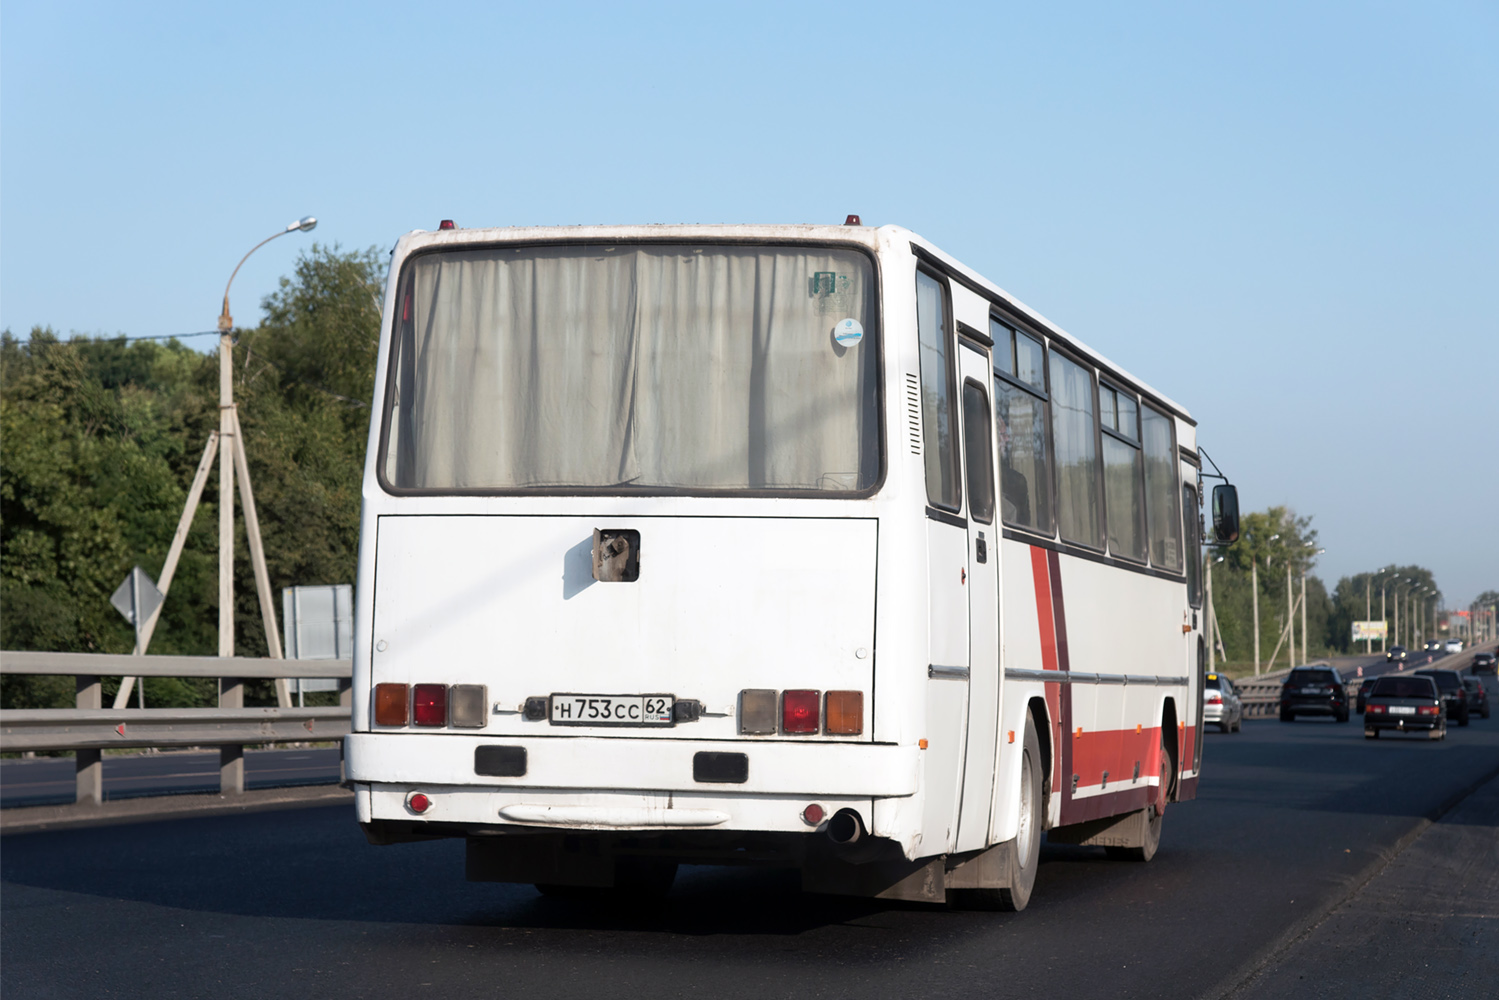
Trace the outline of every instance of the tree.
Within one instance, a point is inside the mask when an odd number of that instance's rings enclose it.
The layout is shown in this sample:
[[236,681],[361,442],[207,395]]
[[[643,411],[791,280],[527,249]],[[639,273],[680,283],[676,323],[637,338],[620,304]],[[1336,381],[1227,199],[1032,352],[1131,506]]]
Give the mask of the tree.
[[[109,604],[109,597],[133,564],[158,577],[192,477],[218,416],[218,359],[178,344],[76,336],[65,342],[49,329],[37,328],[26,341],[0,333],[0,430],[6,450],[0,478],[0,642],[8,649],[130,652],[134,632]],[[380,261],[374,250],[354,252],[314,245],[263,305],[267,318],[254,330],[237,331],[235,389],[274,593],[292,584],[353,582],[357,558],[360,493],[379,330]],[[150,650],[156,653],[213,653],[217,647],[217,491],[209,487],[197,512]],[[267,652],[242,519],[236,518],[236,651],[253,656]],[[71,684],[7,675],[0,696],[5,707],[72,703]],[[151,681],[149,703],[212,704],[213,683]],[[271,697],[268,682],[246,691],[251,700]]]

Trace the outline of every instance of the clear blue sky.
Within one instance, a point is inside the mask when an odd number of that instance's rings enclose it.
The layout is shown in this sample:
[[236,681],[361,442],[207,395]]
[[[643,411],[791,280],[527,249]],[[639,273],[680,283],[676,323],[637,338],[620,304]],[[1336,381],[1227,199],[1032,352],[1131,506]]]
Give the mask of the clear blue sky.
[[1247,510],[1285,503],[1312,517],[1328,550],[1317,571],[1327,579],[1393,562],[1429,565],[1454,606],[1499,583],[1499,463],[1495,445],[1499,267],[1499,7],[1493,3],[993,4],[420,4],[404,3],[105,4],[6,0],[0,33],[0,327],[134,336],[211,329],[225,279],[244,250],[298,215],[317,214],[317,232],[286,237],[257,254],[235,282],[234,313],[245,326],[309,240],[388,249],[400,233],[453,217],[461,225],[759,221],[899,223],[927,236],[1194,411],[1204,445],[1240,485]]

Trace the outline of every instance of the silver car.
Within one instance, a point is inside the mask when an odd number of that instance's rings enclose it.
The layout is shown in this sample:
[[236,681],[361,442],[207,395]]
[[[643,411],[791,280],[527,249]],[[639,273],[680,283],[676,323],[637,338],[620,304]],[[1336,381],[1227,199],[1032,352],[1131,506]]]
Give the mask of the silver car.
[[1243,712],[1242,703],[1237,689],[1232,680],[1220,674],[1211,673],[1206,676],[1203,725],[1217,724],[1223,732],[1239,732],[1242,726]]

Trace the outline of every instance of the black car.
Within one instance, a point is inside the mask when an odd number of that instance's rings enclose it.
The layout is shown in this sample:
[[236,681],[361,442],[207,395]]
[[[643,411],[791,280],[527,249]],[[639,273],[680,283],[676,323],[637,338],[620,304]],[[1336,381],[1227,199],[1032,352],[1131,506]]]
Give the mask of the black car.
[[1458,672],[1454,670],[1424,669],[1415,672],[1414,676],[1428,676],[1436,683],[1445,706],[1447,718],[1456,721],[1459,726],[1467,726],[1469,722],[1468,696]]
[[1476,675],[1481,673],[1496,674],[1496,654],[1487,652],[1474,653],[1470,669],[1472,673]]
[[1478,714],[1480,718],[1486,719],[1490,718],[1491,712],[1490,703],[1486,689],[1481,681],[1473,677],[1468,677],[1461,679],[1467,694],[1468,710],[1470,714]]
[[1347,695],[1343,680],[1334,668],[1323,666],[1295,667],[1286,677],[1280,692],[1280,719],[1284,722],[1293,721],[1297,715],[1331,715],[1339,722],[1348,722],[1350,715]]
[[1393,662],[1398,661],[1402,662],[1406,660],[1408,656],[1408,652],[1405,647],[1397,645],[1389,648],[1386,654],[1386,658],[1387,662]]
[[1364,714],[1366,709],[1366,700],[1369,691],[1378,678],[1372,677],[1362,679],[1356,694],[1356,709],[1357,714]]
[[1388,675],[1377,679],[1368,696],[1364,722],[1366,739],[1376,739],[1382,731],[1425,732],[1431,739],[1443,739],[1446,734],[1447,715],[1434,679],[1430,676]]

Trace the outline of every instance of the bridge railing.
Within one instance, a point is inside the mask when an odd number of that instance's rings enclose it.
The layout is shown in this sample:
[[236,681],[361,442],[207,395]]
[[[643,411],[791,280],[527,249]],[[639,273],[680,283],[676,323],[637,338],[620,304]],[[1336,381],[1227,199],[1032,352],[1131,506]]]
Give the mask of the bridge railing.
[[[245,744],[337,740],[350,733],[351,660],[307,660],[231,657],[102,654],[0,651],[0,674],[61,675],[75,677],[75,707],[70,709],[0,709],[0,751],[73,750],[76,756],[77,802],[98,804],[102,799],[102,751],[107,748],[208,746],[220,749],[220,792],[234,795],[244,791],[243,751]],[[214,708],[149,709],[105,709],[102,704],[102,678],[107,676],[216,678],[220,705]],[[337,678],[341,704],[327,707],[243,707],[243,686],[246,679]]]

